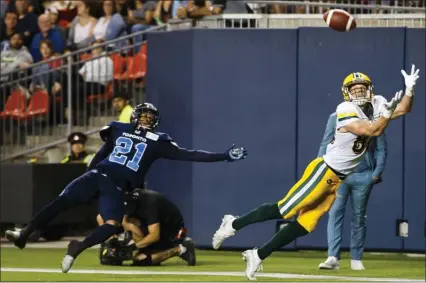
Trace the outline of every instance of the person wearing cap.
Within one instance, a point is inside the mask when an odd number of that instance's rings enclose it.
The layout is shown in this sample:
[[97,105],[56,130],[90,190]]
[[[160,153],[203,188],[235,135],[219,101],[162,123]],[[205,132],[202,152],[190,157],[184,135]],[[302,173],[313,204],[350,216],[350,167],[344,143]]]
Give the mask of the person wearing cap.
[[46,14],[50,17],[52,25],[52,28],[55,28],[61,35],[64,41],[67,37],[66,30],[65,28],[59,25],[59,12],[57,8],[53,6],[51,7],[50,7],[45,10],[45,14]]
[[123,92],[115,91],[113,99],[112,104],[116,112],[119,113],[118,121],[121,122],[126,123],[130,123],[130,120],[133,109],[133,107],[129,104],[130,96],[127,92]]
[[71,154],[66,156],[61,162],[62,164],[71,163],[86,163],[88,166],[94,156],[94,154],[90,154],[86,152],[85,148],[85,144],[87,140],[87,136],[83,133],[79,132],[73,132],[75,133],[71,133],[68,137],[68,141],[71,145]]

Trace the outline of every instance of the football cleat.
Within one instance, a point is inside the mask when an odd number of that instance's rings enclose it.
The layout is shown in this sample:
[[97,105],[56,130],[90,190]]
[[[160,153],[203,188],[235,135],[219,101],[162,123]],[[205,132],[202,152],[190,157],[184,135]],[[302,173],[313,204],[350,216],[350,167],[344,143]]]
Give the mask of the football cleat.
[[228,238],[234,235],[235,235],[236,230],[232,227],[232,222],[237,218],[232,215],[225,215],[219,228],[215,233],[213,237],[212,245],[214,249],[219,249],[223,242]]
[[68,245],[68,248],[67,253],[64,257],[62,261],[61,268],[63,273],[67,273],[71,268],[76,258],[80,251],[80,242],[76,240],[72,240]]
[[259,257],[257,252],[257,248],[252,250],[246,250],[246,251],[242,253],[243,259],[246,263],[247,264],[245,272],[246,276],[249,280],[253,281],[257,280],[255,276],[256,272],[259,271],[263,270],[262,261]]
[[26,244],[26,240],[22,237],[20,231],[16,231],[8,230],[5,232],[5,236],[9,241],[14,243],[14,245],[20,249],[21,249],[25,248]]
[[322,270],[336,270],[340,268],[339,262],[337,258],[335,257],[328,257],[326,261],[322,263],[319,264],[318,268]]
[[187,262],[188,266],[195,266],[196,264],[196,257],[194,243],[192,239],[188,237],[182,242],[182,247],[183,245],[186,249],[186,251],[179,257],[183,259],[183,260]]
[[351,269],[354,270],[365,270],[365,266],[364,268],[362,261],[358,260],[351,260]]

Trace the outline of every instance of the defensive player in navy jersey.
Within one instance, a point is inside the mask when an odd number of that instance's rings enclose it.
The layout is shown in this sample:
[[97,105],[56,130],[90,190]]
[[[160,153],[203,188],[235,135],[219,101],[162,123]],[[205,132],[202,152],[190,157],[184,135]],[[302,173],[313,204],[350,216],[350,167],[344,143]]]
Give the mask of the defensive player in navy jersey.
[[87,172],[70,183],[58,197],[39,212],[35,216],[25,228],[20,231],[6,231],[6,237],[22,250],[25,246],[28,238],[33,231],[45,228],[50,221],[59,213],[87,202],[98,197],[98,210],[105,223],[94,230],[82,241],[73,240],[69,243],[67,253],[62,262],[62,272],[67,273],[78,255],[88,248],[103,242],[112,236],[121,232],[121,224],[125,212],[124,203],[124,191],[133,189],[143,183],[146,174],[151,164],[156,160],[162,158],[176,160],[202,162],[234,161],[243,159],[248,155],[244,147],[236,148],[232,147],[223,153],[215,153],[181,148],[166,134],[154,131],[160,122],[160,116],[156,107],[148,102],[135,107],[132,114],[130,123],[113,122],[101,130],[100,135],[104,143],[93,159]]

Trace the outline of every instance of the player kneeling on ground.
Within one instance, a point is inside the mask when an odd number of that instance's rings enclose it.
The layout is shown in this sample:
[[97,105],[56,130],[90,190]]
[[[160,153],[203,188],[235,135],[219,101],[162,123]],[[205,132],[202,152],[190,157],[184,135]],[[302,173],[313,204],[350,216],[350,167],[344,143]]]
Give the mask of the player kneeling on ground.
[[[160,265],[161,262],[173,257],[178,256],[187,262],[190,267],[196,264],[196,258],[193,240],[186,236],[182,214],[175,204],[169,200],[163,195],[157,192],[145,189],[136,189],[126,195],[126,214],[122,223],[126,235],[122,241],[114,237],[101,245],[100,256],[101,264],[110,265],[121,265],[123,261],[133,260],[133,266],[141,266]],[[103,225],[103,220],[99,214],[97,220],[99,225]],[[132,252],[137,251],[135,255]]]

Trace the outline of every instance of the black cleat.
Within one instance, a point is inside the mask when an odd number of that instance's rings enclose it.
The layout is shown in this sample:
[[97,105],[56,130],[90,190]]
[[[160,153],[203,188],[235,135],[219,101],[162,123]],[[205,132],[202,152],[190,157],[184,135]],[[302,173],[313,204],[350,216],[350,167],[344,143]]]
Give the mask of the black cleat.
[[25,237],[22,237],[20,232],[18,231],[14,231],[8,230],[5,232],[5,236],[9,241],[14,243],[14,245],[20,249],[21,249],[25,248],[26,244],[26,239],[23,238]]
[[196,259],[195,248],[193,240],[191,238],[187,237],[181,244],[186,248],[186,252],[181,255],[180,258],[181,258],[187,262],[188,266],[195,266],[196,264]]

